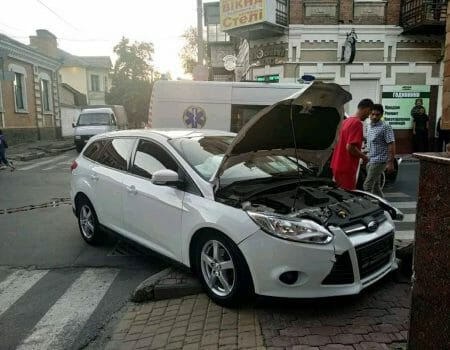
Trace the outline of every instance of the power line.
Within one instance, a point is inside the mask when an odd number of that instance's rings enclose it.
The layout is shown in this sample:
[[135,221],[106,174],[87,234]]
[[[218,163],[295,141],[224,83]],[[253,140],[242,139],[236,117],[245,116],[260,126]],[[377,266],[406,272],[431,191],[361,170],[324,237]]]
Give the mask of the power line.
[[77,27],[76,27],[66,20],[52,9],[43,2],[40,0],[36,0],[37,2],[43,6],[52,13],[63,22],[71,27],[77,31],[81,32],[80,31]]
[[0,22],[0,25],[13,30],[16,31],[23,32],[23,30],[13,27],[4,23]]

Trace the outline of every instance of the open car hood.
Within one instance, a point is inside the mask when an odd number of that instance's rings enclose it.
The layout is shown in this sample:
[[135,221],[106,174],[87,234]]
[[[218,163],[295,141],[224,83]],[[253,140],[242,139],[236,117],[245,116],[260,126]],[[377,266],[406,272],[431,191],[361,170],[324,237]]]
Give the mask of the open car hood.
[[317,81],[289,97],[270,106],[260,111],[242,128],[228,148],[215,174],[210,180],[214,181],[223,174],[226,169],[242,162],[250,161],[255,157],[274,155],[297,157],[303,161],[314,164],[321,169],[330,156],[338,135],[338,128],[344,117],[344,104],[351,100],[351,94],[335,83],[325,83]]

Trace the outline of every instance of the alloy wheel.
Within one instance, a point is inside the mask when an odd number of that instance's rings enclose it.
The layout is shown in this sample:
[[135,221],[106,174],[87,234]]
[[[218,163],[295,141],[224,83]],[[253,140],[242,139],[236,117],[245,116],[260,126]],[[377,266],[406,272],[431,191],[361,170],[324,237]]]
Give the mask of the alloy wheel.
[[210,240],[205,243],[201,251],[201,269],[204,280],[211,291],[215,294],[222,297],[226,297],[232,292],[236,282],[236,273],[231,254],[223,244],[216,240]]
[[91,208],[87,205],[83,205],[80,211],[79,217],[82,234],[89,240],[93,238],[94,234],[94,217]]

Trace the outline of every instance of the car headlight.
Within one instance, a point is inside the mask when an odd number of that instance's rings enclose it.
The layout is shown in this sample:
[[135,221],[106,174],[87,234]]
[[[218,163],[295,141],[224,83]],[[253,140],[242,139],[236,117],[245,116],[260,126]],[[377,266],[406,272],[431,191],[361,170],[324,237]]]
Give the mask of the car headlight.
[[247,211],[247,213],[254,222],[264,231],[270,234],[283,239],[304,243],[321,244],[328,244],[333,240],[334,236],[322,226],[313,221],[305,219],[288,219],[268,213],[259,213]]

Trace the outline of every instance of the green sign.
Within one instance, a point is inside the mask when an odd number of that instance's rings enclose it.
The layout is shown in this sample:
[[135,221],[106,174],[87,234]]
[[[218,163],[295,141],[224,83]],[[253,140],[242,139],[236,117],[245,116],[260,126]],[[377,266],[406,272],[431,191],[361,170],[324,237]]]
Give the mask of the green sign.
[[257,82],[266,82],[270,83],[279,82],[279,74],[275,74],[271,75],[257,76],[256,79]]
[[400,86],[383,86],[382,97],[382,102],[384,109],[384,121],[390,124],[393,129],[412,129],[412,124],[413,120],[411,114],[412,108],[416,105],[416,101],[421,100],[426,114],[430,113],[429,112],[430,86],[426,85],[402,85]]

